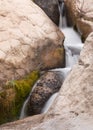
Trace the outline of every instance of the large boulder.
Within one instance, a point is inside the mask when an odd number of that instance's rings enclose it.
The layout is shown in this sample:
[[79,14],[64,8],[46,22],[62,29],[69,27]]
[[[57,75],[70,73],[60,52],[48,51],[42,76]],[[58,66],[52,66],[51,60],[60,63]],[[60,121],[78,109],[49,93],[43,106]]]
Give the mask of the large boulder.
[[44,11],[56,25],[59,25],[59,13],[60,15],[59,11],[58,6],[58,1],[56,0],[34,0],[34,2],[44,10]]
[[[58,96],[55,100],[51,108],[46,115],[41,115],[34,117],[32,117],[19,121],[1,126],[1,130],[11,129],[12,130],[18,130],[22,129],[23,130],[27,129],[32,130],[53,130],[93,130],[93,33],[91,33],[88,37],[86,41],[83,49],[81,52],[79,61],[74,67],[64,82],[61,88]],[[36,119],[37,123],[35,123],[35,117]],[[33,119],[33,121],[31,124],[31,120]]]
[[[26,98],[26,97],[37,78],[38,77],[38,70],[50,69],[51,68],[59,67],[63,66],[64,62],[64,52],[63,43],[64,37],[60,30],[58,28],[46,15],[41,9],[30,0],[6,0],[4,1],[0,0],[0,114],[0,122],[10,121],[12,120],[12,116],[14,115],[13,119],[16,119],[15,116],[19,111],[21,106],[24,98]],[[37,72],[31,73],[35,69]]]
[[74,25],[76,29],[77,28],[79,32],[80,32],[82,36],[82,40],[84,41],[87,37],[89,33],[93,31],[93,0],[64,0],[66,8],[68,11],[69,19],[67,20],[72,21],[73,25],[73,27]]
[[64,63],[64,54],[63,43],[64,37],[60,30],[52,22],[39,7],[35,5],[32,1],[28,0],[17,0],[3,1],[1,0],[0,3],[0,62],[0,83],[12,79],[17,79],[36,69],[48,69],[58,67],[62,67]]

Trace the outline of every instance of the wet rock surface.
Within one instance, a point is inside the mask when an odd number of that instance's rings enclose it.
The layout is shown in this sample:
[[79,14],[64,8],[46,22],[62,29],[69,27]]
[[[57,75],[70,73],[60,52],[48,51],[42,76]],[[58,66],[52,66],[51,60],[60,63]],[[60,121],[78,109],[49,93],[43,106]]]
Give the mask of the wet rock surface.
[[47,1],[43,0],[34,0],[34,2],[44,10],[44,11],[56,25],[59,25],[59,15],[58,2],[55,0],[45,0]]
[[32,115],[39,114],[44,106],[46,102],[50,97],[51,95],[59,91],[60,88],[62,84],[64,79],[62,75],[61,76],[60,72],[53,72],[51,71],[46,73],[42,76],[41,77],[38,82],[37,82],[35,87],[31,94],[28,104],[28,111],[30,115]]

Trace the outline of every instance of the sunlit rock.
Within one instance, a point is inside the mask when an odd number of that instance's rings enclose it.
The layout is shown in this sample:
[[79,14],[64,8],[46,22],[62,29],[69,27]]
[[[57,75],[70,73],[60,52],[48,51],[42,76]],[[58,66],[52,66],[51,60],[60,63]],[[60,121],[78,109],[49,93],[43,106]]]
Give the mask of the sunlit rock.
[[69,17],[69,19],[67,20],[72,21],[73,25],[73,27],[74,25],[76,29],[77,28],[79,32],[80,32],[82,36],[82,40],[84,41],[87,37],[89,33],[93,31],[93,0],[64,0],[65,2],[66,7],[68,11]]

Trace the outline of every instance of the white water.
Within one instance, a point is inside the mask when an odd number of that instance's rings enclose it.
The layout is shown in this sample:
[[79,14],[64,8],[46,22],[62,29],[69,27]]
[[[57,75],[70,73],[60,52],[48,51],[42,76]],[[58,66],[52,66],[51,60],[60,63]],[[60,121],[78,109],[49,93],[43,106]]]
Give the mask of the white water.
[[33,87],[28,97],[25,101],[22,108],[19,119],[23,119],[23,118],[27,117],[27,105],[31,95],[36,86],[39,81],[40,80],[38,80]]
[[[74,64],[76,64],[78,61],[78,57],[79,59],[80,52],[83,46],[82,42],[81,41],[80,36],[72,29],[74,28],[68,28],[66,25],[66,19],[64,16],[63,19],[61,13],[60,15],[60,21],[59,26],[62,32],[64,33],[65,37],[64,45],[65,51],[65,55],[66,63],[65,68],[58,68],[50,70],[52,71],[59,71],[62,75],[64,79],[65,79],[72,68]],[[55,99],[58,94],[59,93],[55,93],[55,95],[54,93],[46,103],[44,107],[43,109],[42,107],[42,113],[46,113],[49,109]],[[26,112],[28,100],[29,100],[31,93],[30,94],[26,100],[23,105],[23,107],[21,111],[20,118],[21,119],[27,116]],[[37,82],[34,86],[32,92],[36,86]],[[60,11],[61,12],[61,9],[59,9]]]
[[55,99],[57,97],[58,93],[54,93],[49,99],[46,103],[41,112],[42,113],[46,113],[49,109],[51,105]]
[[27,115],[26,110],[27,112],[27,107],[26,107],[29,100],[30,95],[25,101],[23,105],[19,119],[22,119],[26,117]]
[[83,45],[80,38],[79,34],[74,31],[73,28],[64,28],[62,29],[61,29],[65,36],[65,40],[64,45],[66,53],[65,57],[66,61],[66,67],[71,67],[72,69],[72,67],[78,60],[80,54],[81,48],[82,50]]

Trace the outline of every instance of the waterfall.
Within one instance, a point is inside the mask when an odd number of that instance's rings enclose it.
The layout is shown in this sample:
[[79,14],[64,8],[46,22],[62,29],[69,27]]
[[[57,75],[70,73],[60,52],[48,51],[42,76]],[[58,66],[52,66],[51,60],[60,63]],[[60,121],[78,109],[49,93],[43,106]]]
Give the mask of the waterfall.
[[22,108],[19,119],[22,119],[28,116],[27,113],[27,105],[31,95],[36,86],[39,81],[40,80],[38,80],[33,87],[29,95],[25,101]]
[[[64,33],[65,37],[64,45],[65,51],[65,55],[66,63],[65,68],[57,68],[50,71],[59,71],[62,75],[64,78],[65,79],[72,68],[74,64],[76,64],[78,61],[78,57],[79,59],[80,52],[83,46],[83,45],[80,38],[79,34],[72,29],[74,28],[70,27],[71,28],[67,27],[67,25],[66,18],[62,12],[64,12],[64,2],[62,1],[63,2],[59,4],[60,18],[59,26],[60,30]],[[52,104],[58,94],[57,92],[55,95],[54,93],[46,103],[43,109],[42,110],[43,113],[46,113],[48,111]]]
[[65,14],[65,10],[64,1],[63,0],[61,1],[62,2],[58,1],[58,5],[60,14],[59,23],[59,28],[66,27],[67,25]]
[[28,95],[28,97],[25,101],[23,105],[19,119],[22,119],[26,117],[27,115],[26,111],[27,113],[27,104],[29,100],[30,95],[29,97]]
[[82,50],[83,45],[80,38],[79,34],[72,29],[74,28],[69,28],[67,27],[62,29],[61,27],[61,29],[65,36],[65,39],[64,46],[66,54],[65,55],[66,63],[66,67],[72,67],[78,60],[80,54],[81,48]]
[[[61,30],[64,34],[65,36],[66,37],[64,42],[65,54],[66,63],[65,68],[59,68],[51,70],[53,71],[59,71],[62,75],[64,78],[65,79],[72,68],[74,64],[75,65],[78,61],[78,57],[79,59],[80,52],[83,46],[83,45],[80,38],[79,34],[74,31],[73,28],[64,27],[66,28],[61,28]],[[52,104],[58,94],[53,94],[50,98],[46,103],[42,111],[44,113],[46,113]]]
[[[64,78],[65,79],[72,68],[74,64],[75,64],[79,61],[78,60],[80,54],[81,48],[82,50],[83,45],[80,38],[79,34],[72,29],[74,28],[71,28],[67,27],[66,18],[64,15],[64,2],[63,2],[59,4],[60,18],[59,26],[60,30],[64,33],[65,37],[64,45],[65,51],[65,55],[66,63],[65,68],[58,68],[50,70],[52,71],[59,71],[62,75]],[[54,93],[46,103],[44,107],[42,108],[42,112],[40,113],[46,113],[49,109],[55,99],[58,94],[59,93],[55,93],[55,95]],[[26,110],[27,108],[27,104],[29,99],[31,95],[31,92],[30,94],[26,100],[23,105],[23,107],[21,111],[20,118],[21,119],[27,116]],[[36,83],[33,88],[32,91],[33,91],[37,83]]]

